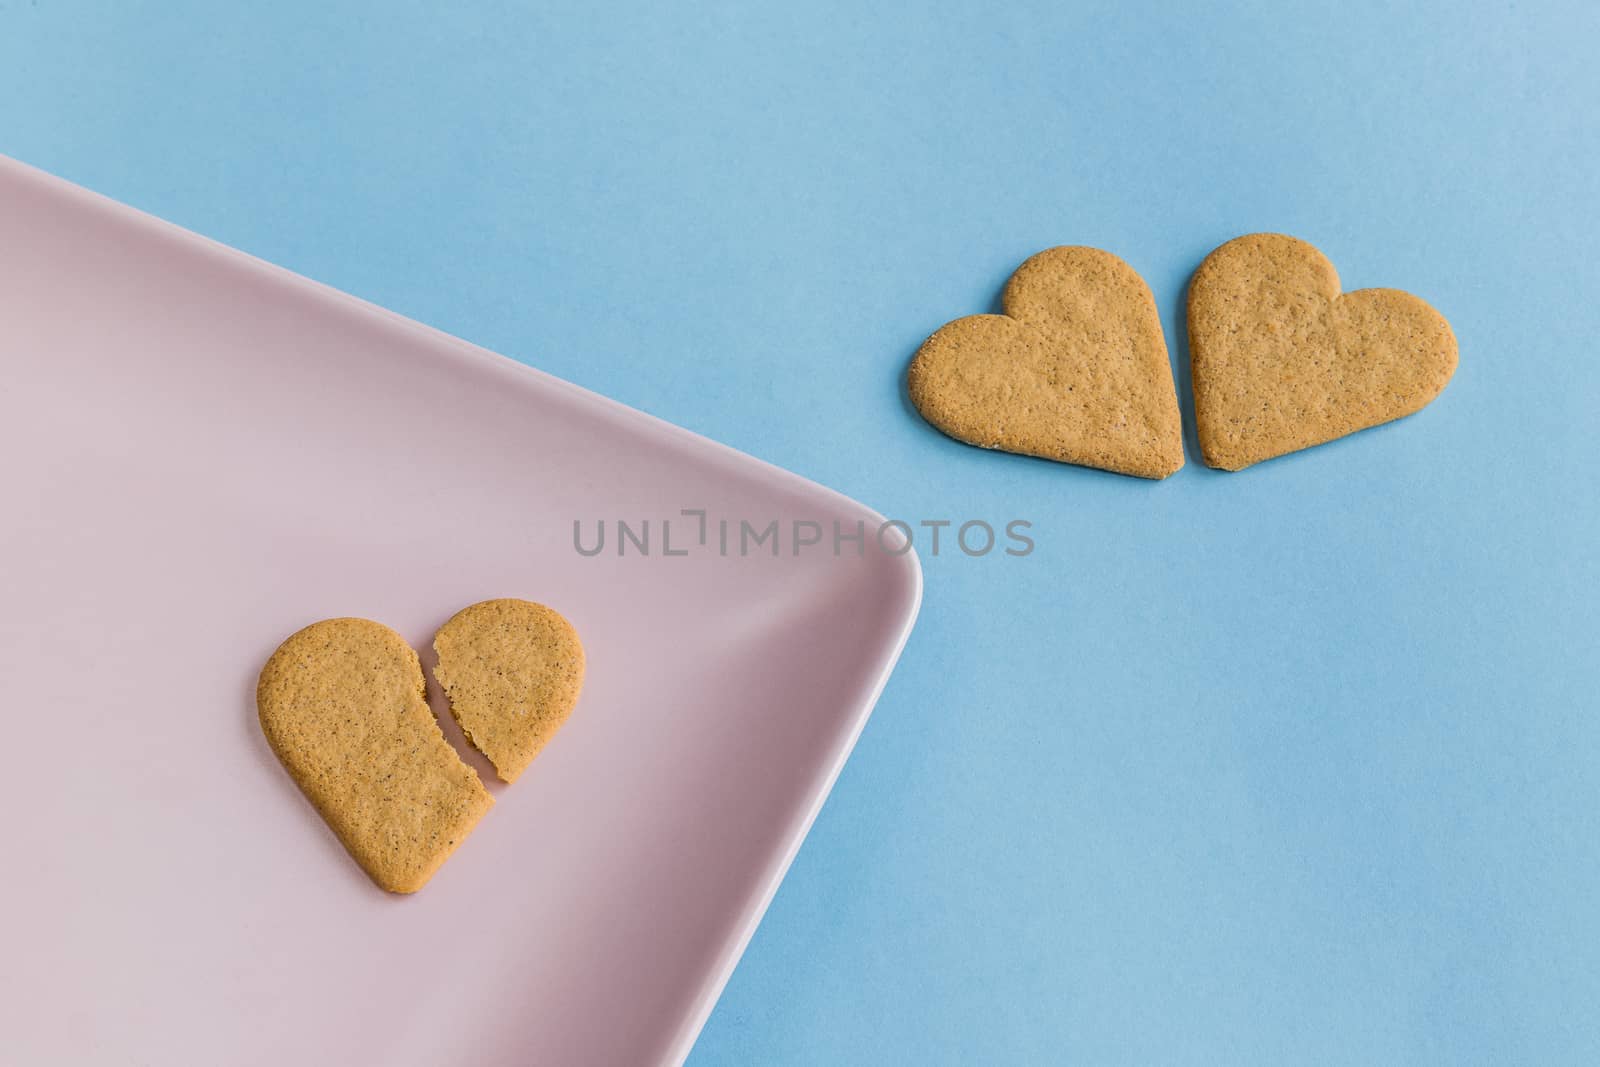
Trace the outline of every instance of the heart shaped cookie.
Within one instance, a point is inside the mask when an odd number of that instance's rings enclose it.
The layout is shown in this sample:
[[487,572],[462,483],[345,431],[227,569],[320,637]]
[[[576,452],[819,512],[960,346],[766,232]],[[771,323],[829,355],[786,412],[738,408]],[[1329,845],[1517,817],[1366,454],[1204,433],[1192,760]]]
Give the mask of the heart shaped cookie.
[[572,625],[555,610],[523,599],[497,599],[470,605],[448,620],[436,635],[434,647],[439,659],[434,673],[467,740],[490,759],[502,781],[513,783],[570,715],[582,686],[585,668],[584,650]]
[[417,655],[399,634],[375,622],[355,617],[318,621],[287,638],[273,654],[258,677],[257,703],[261,729],[283,765],[351,854],[381,888],[408,894],[421,888],[494,803],[473,770],[461,760],[445,738],[425,698],[425,680]]
[[1343,294],[1335,267],[1312,245],[1282,234],[1252,234],[1232,240],[1213,251],[1197,269],[1188,292],[1188,326],[1197,430],[1206,464],[1231,471],[1406,416],[1420,410],[1442,391],[1457,367],[1457,342],[1447,320],[1419,297],[1393,289],[1368,289]]
[[907,381],[910,398],[927,421],[947,435],[970,444],[1155,479],[1165,478],[1183,466],[1181,421],[1167,352],[1155,302],[1145,281],[1118,256],[1088,247],[1056,247],[1029,258],[1011,277],[1002,296],[1003,315],[975,315],[950,322],[926,340],[910,365]]

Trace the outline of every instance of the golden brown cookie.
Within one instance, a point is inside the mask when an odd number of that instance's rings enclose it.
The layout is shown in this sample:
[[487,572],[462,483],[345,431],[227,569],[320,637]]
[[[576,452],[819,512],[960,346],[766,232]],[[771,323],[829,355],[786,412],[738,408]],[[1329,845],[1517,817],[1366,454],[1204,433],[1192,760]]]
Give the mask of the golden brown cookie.
[[1442,391],[1457,367],[1457,342],[1447,320],[1423,300],[1396,289],[1368,289],[1342,294],[1335,267],[1311,244],[1280,234],[1252,234],[1229,241],[1212,252],[1197,269],[1188,292],[1188,327],[1197,428],[1204,459],[1209,466],[1234,470],[1409,415],[1421,409]]
[[433,644],[438,657],[435,677],[449,699],[451,711],[469,742],[490,759],[502,780],[513,783],[568,718],[584,683],[585,655],[576,631],[561,614],[543,605],[520,599],[497,599],[471,605],[456,614],[440,628]]
[[949,322],[922,344],[907,373],[911,401],[934,427],[966,443],[1155,479],[1164,478],[1183,467],[1181,420],[1168,355],[1154,299],[1142,278],[1116,255],[1088,247],[1056,247],[1029,258],[1011,277],[1002,296],[1003,315],[976,315]]
[[261,730],[287,770],[353,856],[381,888],[408,894],[423,887],[494,802],[477,777],[447,742],[425,698],[425,679],[415,652],[394,630],[362,618],[340,618],[314,623],[286,639],[262,669],[256,691]]

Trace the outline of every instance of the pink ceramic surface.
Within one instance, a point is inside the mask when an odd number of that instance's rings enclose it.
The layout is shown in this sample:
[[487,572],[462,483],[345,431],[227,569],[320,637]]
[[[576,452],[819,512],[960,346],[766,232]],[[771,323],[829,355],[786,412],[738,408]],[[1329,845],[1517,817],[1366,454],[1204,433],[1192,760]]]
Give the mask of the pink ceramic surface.
[[[0,785],[9,827],[0,884],[0,1057],[11,1063],[648,1064],[684,1057],[859,732],[915,617],[921,580],[914,556],[815,550],[722,557],[674,523],[674,548],[691,542],[689,556],[661,557],[659,519],[699,507],[715,518],[876,524],[873,513],[827,490],[686,432],[8,161],[0,160],[0,435],[6,463],[0,635],[10,755]],[[424,653],[437,626],[467,602],[516,595],[552,604],[574,621],[588,650],[588,682],[572,720],[513,788],[488,781],[498,803],[428,887],[414,897],[387,896],[365,879],[275,761],[258,730],[252,693],[259,668],[283,636],[320,617],[360,614],[393,625]],[[615,519],[652,519],[652,556],[614,554]],[[607,551],[584,559],[571,544],[575,518],[590,536],[607,519]]]

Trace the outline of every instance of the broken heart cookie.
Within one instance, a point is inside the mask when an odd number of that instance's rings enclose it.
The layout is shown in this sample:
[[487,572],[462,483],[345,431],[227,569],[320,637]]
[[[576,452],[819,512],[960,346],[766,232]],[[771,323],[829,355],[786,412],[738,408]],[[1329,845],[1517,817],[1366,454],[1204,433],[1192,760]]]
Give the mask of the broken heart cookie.
[[1213,251],[1195,272],[1188,294],[1188,326],[1197,431],[1206,464],[1233,471],[1267,459],[1319,444],[1417,412],[1441,392],[1457,368],[1457,342],[1446,319],[1421,299],[1396,289],[1368,289],[1342,294],[1334,266],[1312,245],[1282,234],[1252,234],[1232,240]]
[[949,322],[924,342],[908,369],[909,397],[927,421],[944,433],[966,443],[1154,479],[1165,478],[1183,466],[1181,419],[1159,315],[1149,288],[1130,266],[1110,253],[1088,247],[1058,247],[1032,256],[1014,272],[1002,295],[1003,314],[976,315]]
[[408,894],[423,887],[494,802],[474,773],[447,742],[425,698],[425,679],[417,656],[400,635],[379,623],[357,618],[341,618],[314,623],[285,639],[258,676],[257,703],[261,728],[279,760],[352,855],[381,888]]
[[581,690],[585,668],[585,655],[575,629],[560,613],[537,603],[518,599],[497,599],[470,605],[448,620],[436,635],[434,646],[438,659],[434,676],[448,697],[451,712],[468,740],[491,761],[502,781],[513,783],[568,718]]

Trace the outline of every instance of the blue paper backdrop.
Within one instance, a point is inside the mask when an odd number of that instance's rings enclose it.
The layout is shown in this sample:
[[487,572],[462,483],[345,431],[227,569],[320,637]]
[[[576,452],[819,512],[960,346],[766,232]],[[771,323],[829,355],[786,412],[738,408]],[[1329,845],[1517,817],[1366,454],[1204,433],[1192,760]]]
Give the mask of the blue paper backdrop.
[[[691,1063],[1600,1063],[1600,701],[1596,698],[1600,283],[1600,9],[1590,3],[931,4],[475,5],[0,0],[0,151],[794,469],[900,518],[1031,519],[1039,548],[1026,559],[923,554],[928,590],[920,624],[856,752],[700,1041]],[[1414,419],[1232,476],[1190,465],[1161,485],[967,448],[940,437],[907,411],[898,383],[919,340],[948,318],[988,309],[1013,266],[1053,243],[1095,244],[1125,257],[1152,285],[1180,369],[1185,279],[1213,245],[1256,229],[1303,235],[1334,259],[1347,285],[1409,288],[1446,313],[1461,340],[1461,370],[1440,400]]]

